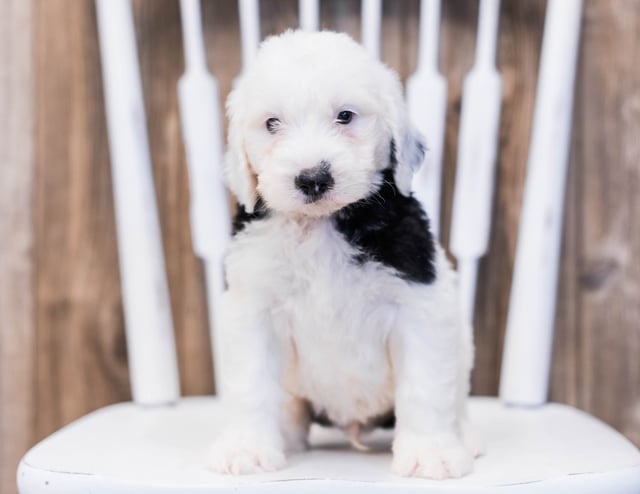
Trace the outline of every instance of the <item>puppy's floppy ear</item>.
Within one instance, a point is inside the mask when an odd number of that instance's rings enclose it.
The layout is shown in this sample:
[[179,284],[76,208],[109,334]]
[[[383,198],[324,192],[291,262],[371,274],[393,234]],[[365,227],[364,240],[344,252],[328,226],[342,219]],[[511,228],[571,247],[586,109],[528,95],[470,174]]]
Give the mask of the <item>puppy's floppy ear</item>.
[[387,124],[391,135],[390,150],[390,164],[394,171],[394,177],[398,190],[404,195],[410,195],[413,174],[417,171],[424,161],[426,147],[423,138],[411,123],[403,96],[401,84],[396,75],[386,68],[386,90],[384,94]]
[[234,194],[240,204],[244,206],[246,212],[252,213],[257,200],[257,178],[249,162],[245,149],[243,133],[244,121],[241,98],[241,86],[239,85],[229,95],[226,105],[229,122],[228,133],[228,144],[224,166],[224,174],[228,187]]
[[394,170],[394,176],[397,188],[404,195],[408,196],[411,192],[413,175],[420,167],[424,161],[425,149],[424,139],[410,126],[408,125],[393,136],[390,145],[390,161]]

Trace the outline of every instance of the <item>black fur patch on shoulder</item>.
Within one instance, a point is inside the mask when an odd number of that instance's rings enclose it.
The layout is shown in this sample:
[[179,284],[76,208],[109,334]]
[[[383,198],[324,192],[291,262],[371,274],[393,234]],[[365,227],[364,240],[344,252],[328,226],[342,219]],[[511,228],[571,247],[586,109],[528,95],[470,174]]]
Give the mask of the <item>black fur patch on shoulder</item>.
[[258,199],[252,213],[248,213],[243,205],[238,203],[235,217],[234,218],[232,228],[233,235],[235,235],[243,230],[245,226],[253,221],[264,219],[269,216],[270,212],[260,197]]
[[[334,223],[337,229],[351,245],[356,246],[360,252],[355,261],[360,263],[375,261],[395,269],[404,280],[430,284],[436,279],[435,263],[435,247],[427,217],[419,202],[415,198],[402,195],[395,186],[392,168],[382,170],[383,183],[377,192],[362,200],[347,206],[334,214]],[[391,152],[393,158],[393,146]]]

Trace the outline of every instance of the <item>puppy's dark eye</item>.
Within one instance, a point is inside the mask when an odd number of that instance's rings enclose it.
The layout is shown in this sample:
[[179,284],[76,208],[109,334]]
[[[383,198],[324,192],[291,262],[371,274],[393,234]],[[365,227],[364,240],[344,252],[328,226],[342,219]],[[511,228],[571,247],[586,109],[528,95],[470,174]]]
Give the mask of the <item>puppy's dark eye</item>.
[[276,118],[271,118],[267,119],[265,124],[266,128],[269,132],[273,134],[276,133],[280,126],[280,120]]
[[351,122],[353,118],[354,114],[352,111],[345,110],[340,112],[339,112],[336,119],[337,123],[343,124],[347,124]]

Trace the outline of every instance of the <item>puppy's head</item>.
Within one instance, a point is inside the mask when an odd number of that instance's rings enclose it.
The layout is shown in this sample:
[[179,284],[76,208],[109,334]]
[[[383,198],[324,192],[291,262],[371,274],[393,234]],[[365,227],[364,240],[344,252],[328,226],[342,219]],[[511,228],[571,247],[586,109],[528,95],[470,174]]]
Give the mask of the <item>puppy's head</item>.
[[269,38],[261,46],[255,61],[239,79],[227,101],[229,128],[226,174],[228,185],[248,212],[252,211],[259,195],[272,210],[290,214],[317,216],[328,215],[375,192],[381,183],[381,170],[393,168],[396,185],[402,193],[409,194],[412,173],[422,162],[424,147],[409,123],[398,78],[390,69],[368,55],[363,48],[346,35],[330,32],[311,33],[298,31],[290,31],[278,36]]

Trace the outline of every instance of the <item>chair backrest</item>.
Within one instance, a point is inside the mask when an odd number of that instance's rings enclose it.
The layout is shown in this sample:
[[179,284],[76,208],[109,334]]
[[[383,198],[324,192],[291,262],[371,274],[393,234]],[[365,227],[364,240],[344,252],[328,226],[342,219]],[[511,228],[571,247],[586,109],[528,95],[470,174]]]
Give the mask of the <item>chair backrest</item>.
[[[539,404],[546,401],[553,330],[560,236],[582,0],[548,0],[526,182],[503,359],[500,395],[509,404]],[[135,402],[150,404],[172,402],[179,396],[176,354],[146,132],[130,0],[96,0],[114,185],[119,250],[132,387]],[[495,58],[500,0],[480,0],[476,60],[464,83],[453,211],[451,248],[459,263],[462,314],[472,320],[478,260],[486,253],[489,235],[502,86]],[[199,0],[180,0],[187,71],[179,83],[181,117],[191,185],[191,218],[194,250],[205,262],[214,364],[223,350],[216,340],[216,310],[223,288],[222,258],[229,235],[229,213],[221,176],[222,154],[221,118],[216,82],[205,66]],[[438,71],[438,34],[440,0],[421,0],[419,55],[416,73],[407,81],[407,98],[413,122],[427,137],[431,151],[422,170],[414,179],[414,191],[432,218],[438,219],[445,115],[446,81]],[[260,39],[259,0],[239,0],[243,68],[254,58]],[[379,57],[381,38],[381,0],[362,0],[362,41],[372,56]],[[301,29],[318,29],[319,0],[299,0]]]

